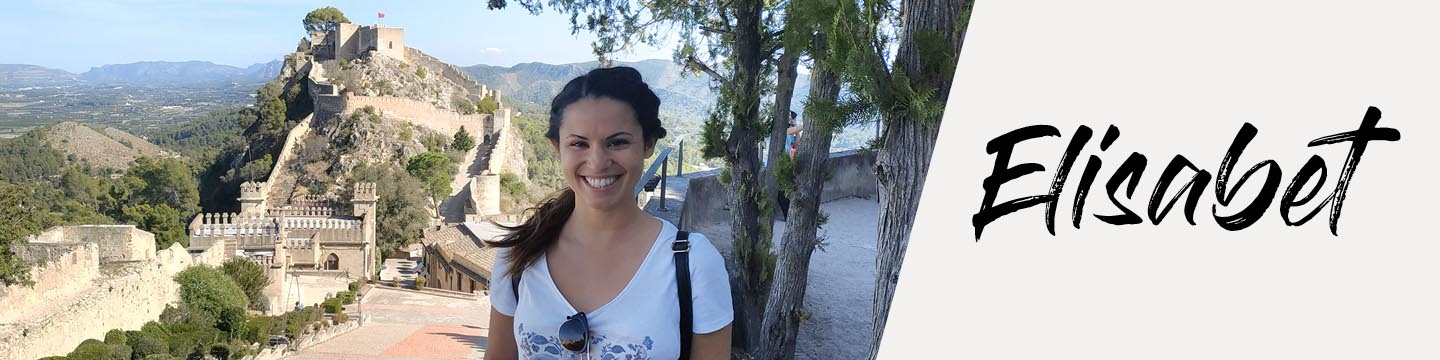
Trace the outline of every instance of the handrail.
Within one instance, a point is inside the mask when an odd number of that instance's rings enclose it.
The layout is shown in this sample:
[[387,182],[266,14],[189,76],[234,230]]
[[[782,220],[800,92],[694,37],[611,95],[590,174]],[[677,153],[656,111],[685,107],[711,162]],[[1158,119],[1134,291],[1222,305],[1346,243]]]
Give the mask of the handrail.
[[[645,184],[649,182],[655,175],[657,170],[661,170],[662,167],[667,167],[669,153],[671,152],[672,148],[668,147],[662,149],[660,154],[645,173],[636,185],[632,196],[638,197],[639,194],[644,190]],[[663,184],[665,173],[661,172],[662,177],[661,180]]]

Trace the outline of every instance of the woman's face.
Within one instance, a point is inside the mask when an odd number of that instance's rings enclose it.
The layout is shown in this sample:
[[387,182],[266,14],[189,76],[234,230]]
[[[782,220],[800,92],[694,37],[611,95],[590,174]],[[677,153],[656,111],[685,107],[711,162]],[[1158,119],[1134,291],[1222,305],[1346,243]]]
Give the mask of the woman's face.
[[558,133],[557,152],[567,185],[576,192],[577,206],[608,210],[617,209],[621,206],[636,206],[633,189],[643,175],[644,160],[651,155],[654,149],[645,143],[640,125],[632,108],[627,104],[610,98],[588,97],[575,102],[564,109]]

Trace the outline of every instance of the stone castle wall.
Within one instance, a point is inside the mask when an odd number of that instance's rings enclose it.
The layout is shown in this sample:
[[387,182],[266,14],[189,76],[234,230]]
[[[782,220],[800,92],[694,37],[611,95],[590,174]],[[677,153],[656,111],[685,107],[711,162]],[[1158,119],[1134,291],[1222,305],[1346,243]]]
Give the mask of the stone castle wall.
[[463,125],[469,132],[477,133],[484,128],[485,120],[492,115],[484,114],[463,115],[455,112],[438,108],[429,103],[412,99],[395,97],[346,95],[342,97],[343,110],[338,114],[345,116],[358,109],[368,106],[372,106],[382,111],[385,117],[405,120],[413,124],[426,127],[445,135],[452,135]]
[[[32,269],[34,287],[10,286],[0,292],[0,307],[7,310],[0,313],[0,352],[5,358],[28,359],[67,354],[86,339],[100,339],[111,329],[137,330],[145,323],[157,319],[166,306],[178,301],[178,285],[172,277],[185,268],[198,264],[218,266],[221,248],[212,247],[193,255],[178,244],[143,256],[134,255],[139,251],[154,248],[153,235],[130,226],[74,226],[53,228],[16,249],[21,256],[37,263]],[[130,258],[116,256],[116,249],[121,254],[129,254]],[[128,244],[129,249],[120,249],[118,244]],[[150,240],[148,247],[139,243],[143,240]]]

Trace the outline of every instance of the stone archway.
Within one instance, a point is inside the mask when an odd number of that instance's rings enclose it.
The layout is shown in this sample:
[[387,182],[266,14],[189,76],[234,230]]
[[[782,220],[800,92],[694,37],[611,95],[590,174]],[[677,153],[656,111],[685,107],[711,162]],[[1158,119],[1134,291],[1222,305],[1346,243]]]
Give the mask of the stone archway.
[[338,256],[334,253],[330,253],[325,261],[323,265],[323,270],[339,270],[339,260]]

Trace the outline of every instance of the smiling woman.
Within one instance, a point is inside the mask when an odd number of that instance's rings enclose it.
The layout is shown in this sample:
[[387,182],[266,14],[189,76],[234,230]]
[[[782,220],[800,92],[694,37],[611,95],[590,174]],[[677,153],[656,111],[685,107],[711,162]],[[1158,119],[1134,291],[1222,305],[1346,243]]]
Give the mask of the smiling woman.
[[498,248],[491,289],[491,328],[512,330],[491,332],[486,359],[532,358],[685,358],[728,359],[730,350],[731,296],[723,258],[705,236],[678,231],[673,224],[649,215],[637,207],[631,191],[643,176],[645,159],[654,153],[656,142],[667,134],[658,117],[660,101],[634,68],[620,67],[594,70],[570,81],[552,101],[547,136],[554,148],[567,188],[535,208],[525,223],[508,228],[509,234],[489,244]]

